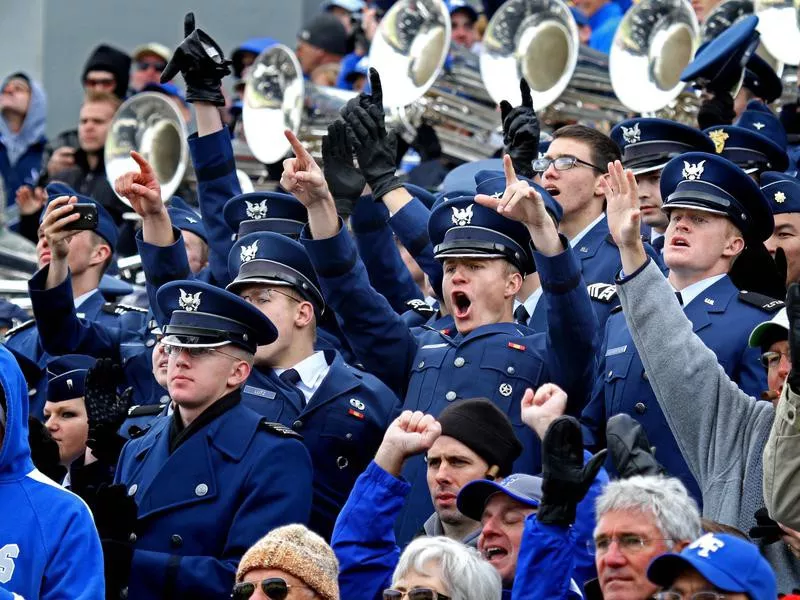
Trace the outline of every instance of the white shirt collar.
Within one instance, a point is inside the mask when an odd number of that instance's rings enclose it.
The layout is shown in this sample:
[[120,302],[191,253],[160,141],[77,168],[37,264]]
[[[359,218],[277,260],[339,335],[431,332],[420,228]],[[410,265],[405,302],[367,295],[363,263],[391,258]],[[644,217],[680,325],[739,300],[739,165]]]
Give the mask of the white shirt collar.
[[692,284],[681,290],[674,290],[680,292],[683,302],[683,306],[687,306],[690,302],[715,283],[719,281],[727,275],[725,274],[721,274],[706,278]]
[[[319,387],[324,379],[327,375],[330,369],[323,351],[317,351],[312,354],[298,363],[293,367],[301,378],[296,387],[304,394],[307,403],[310,401],[314,393]],[[274,371],[278,376],[288,369],[276,369]]]
[[88,298],[94,294],[99,291],[96,287],[95,289],[89,291],[74,299],[74,305],[77,310]]
[[652,244],[656,240],[665,236],[665,235],[666,234],[657,232],[655,229],[651,229],[650,236],[650,241]]
[[527,299],[523,303],[529,316],[532,316],[543,294],[543,288],[539,286],[539,288],[529,295]]
[[605,213],[601,213],[597,218],[588,225],[571,240],[569,242],[571,247],[575,247],[590,231],[606,217]]

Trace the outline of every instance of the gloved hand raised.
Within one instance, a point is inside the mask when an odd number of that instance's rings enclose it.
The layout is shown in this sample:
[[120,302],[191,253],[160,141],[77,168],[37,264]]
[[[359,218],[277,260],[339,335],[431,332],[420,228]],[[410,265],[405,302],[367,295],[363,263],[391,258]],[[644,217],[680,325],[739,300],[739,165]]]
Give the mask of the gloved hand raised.
[[510,155],[516,173],[532,179],[535,175],[531,162],[538,157],[540,130],[539,122],[533,106],[530,88],[525,79],[520,79],[520,88],[522,99],[522,105],[512,108],[510,103],[504,100],[500,103],[504,141],[504,153]]
[[322,140],[323,171],[328,187],[337,207],[337,212],[343,219],[352,214],[355,203],[361,195],[366,184],[364,176],[353,164],[353,149],[347,134],[347,126],[343,121],[338,119],[329,125],[327,134]]
[[121,366],[107,358],[100,359],[87,372],[85,387],[85,401],[89,427],[87,445],[98,460],[110,465],[116,464],[125,441],[117,432],[127,416],[131,395],[129,390],[119,396],[116,389],[123,379],[123,371]]
[[373,196],[377,202],[388,192],[401,187],[402,183],[396,175],[397,143],[395,134],[386,132],[380,76],[375,68],[370,68],[371,94],[361,94],[349,101],[342,111],[342,116],[348,127],[348,134],[357,158],[361,172],[372,189]]
[[623,479],[637,475],[658,475],[664,473],[664,469],[655,458],[645,431],[639,423],[629,415],[621,413],[610,418],[606,425],[606,431],[607,447],[620,479]]
[[186,102],[205,102],[218,106],[224,106],[225,100],[222,92],[221,81],[230,71],[231,61],[225,59],[222,49],[206,32],[195,28],[194,13],[190,12],[185,15],[184,26],[185,38],[175,51],[161,75],[160,82],[165,83],[173,79],[178,72],[182,73],[186,86]]

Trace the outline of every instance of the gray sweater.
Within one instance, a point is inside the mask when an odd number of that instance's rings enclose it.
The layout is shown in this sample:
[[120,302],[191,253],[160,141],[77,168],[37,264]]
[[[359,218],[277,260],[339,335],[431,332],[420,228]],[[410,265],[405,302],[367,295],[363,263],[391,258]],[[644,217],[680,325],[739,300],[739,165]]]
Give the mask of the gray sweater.
[[[755,523],[754,512],[765,505],[762,490],[762,455],[774,418],[772,403],[757,400],[744,393],[728,378],[713,352],[692,332],[692,325],[675,299],[674,292],[654,262],[650,260],[643,268],[618,283],[617,289],[628,326],[654,392],[678,445],[702,492],[704,517],[748,531]],[[761,548],[777,573],[779,592],[790,592],[793,587],[800,586],[800,563],[780,542]]]

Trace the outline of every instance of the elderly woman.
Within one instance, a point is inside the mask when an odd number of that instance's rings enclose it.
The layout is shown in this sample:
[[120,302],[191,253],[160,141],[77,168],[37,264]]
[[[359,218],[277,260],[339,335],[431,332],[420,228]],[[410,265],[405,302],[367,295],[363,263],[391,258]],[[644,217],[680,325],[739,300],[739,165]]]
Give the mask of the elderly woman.
[[477,551],[457,541],[444,537],[423,537],[415,540],[406,547],[393,574],[392,587],[383,592],[383,600],[488,600],[500,600],[502,591],[499,572],[490,564],[481,558]]

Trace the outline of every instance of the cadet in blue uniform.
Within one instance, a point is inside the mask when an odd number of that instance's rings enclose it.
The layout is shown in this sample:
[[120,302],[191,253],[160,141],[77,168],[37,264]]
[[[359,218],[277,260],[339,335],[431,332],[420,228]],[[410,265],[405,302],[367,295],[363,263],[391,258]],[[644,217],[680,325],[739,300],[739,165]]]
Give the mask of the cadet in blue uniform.
[[170,317],[163,342],[169,356],[168,389],[176,407],[173,415],[158,418],[146,432],[123,447],[114,483],[121,484],[102,494],[101,500],[116,499],[97,519],[108,567],[113,566],[112,577],[118,582],[125,580],[125,566],[130,565],[128,598],[219,598],[227,595],[233,584],[236,566],[244,551],[268,531],[286,523],[308,523],[311,501],[312,471],[310,460],[299,434],[278,424],[271,423],[241,403],[241,387],[249,376],[257,346],[273,343],[277,337],[276,327],[259,310],[233,294],[204,283],[185,280],[164,284],[157,294],[160,310]]
[[[574,256],[557,232],[540,196],[509,173],[509,186],[502,200],[481,196],[482,201],[494,205],[515,200],[515,216],[532,224],[527,227],[504,217],[467,196],[443,202],[432,213],[429,228],[431,240],[442,239],[436,248],[436,256],[444,262],[443,294],[451,308],[457,329],[451,336],[432,330],[415,337],[384,299],[370,287],[352,241],[338,217],[320,169],[293,135],[288,133],[297,158],[285,161],[281,185],[296,195],[309,211],[309,227],[300,235],[317,272],[326,302],[333,307],[354,350],[364,366],[405,398],[404,408],[438,415],[445,406],[459,398],[486,397],[495,402],[521,430],[519,436],[525,448],[519,465],[522,470],[535,471],[539,466],[539,442],[521,428],[520,400],[526,388],[554,380],[575,393],[576,402],[581,402],[580,386],[592,370],[596,321]],[[372,71],[372,95],[358,99],[370,107],[369,113],[360,105],[349,104],[344,117],[360,141],[355,148],[360,168],[377,198],[394,192],[401,186],[394,176],[393,147],[383,128],[381,82]],[[530,252],[531,234],[536,248],[536,263],[546,293],[551,297],[548,334],[536,334],[512,322],[513,300],[525,275],[533,270],[533,257]],[[406,543],[432,511],[423,462],[413,460],[406,475],[413,486],[399,530],[399,540]],[[520,199],[524,196],[524,212],[520,211]]]
[[631,170],[636,177],[642,214],[641,219],[642,223],[650,228],[649,242],[659,255],[663,255],[664,235],[669,219],[661,209],[663,203],[660,190],[661,172],[668,161],[682,153],[693,151],[712,153],[716,150],[710,139],[697,129],[667,119],[649,118],[634,118],[619,123],[610,131],[610,137],[620,147],[622,154],[621,160],[623,167]]
[[[144,326],[144,315],[134,309],[106,302],[98,287],[101,277],[111,260],[117,240],[117,229],[110,214],[90,197],[74,196],[72,202],[93,203],[98,207],[98,227],[93,231],[66,231],[63,226],[79,218],[67,204],[70,198],[63,196],[51,201],[43,215],[37,252],[40,269],[29,281],[29,293],[33,305],[35,318],[8,332],[6,344],[44,368],[51,355],[79,351],[88,355],[88,350],[74,348],[72,342],[60,337],[65,333],[61,326],[71,314],[89,327],[91,322],[109,330],[109,335],[121,337],[124,332],[140,332]],[[47,382],[43,378],[31,400],[31,415],[41,418]]]
[[800,180],[783,173],[773,172],[766,172],[761,175],[761,189],[773,212],[775,227],[773,234],[765,244],[770,253],[774,255],[779,247],[783,250],[786,261],[786,285],[800,280]]
[[314,495],[310,528],[329,539],[336,519],[357,478],[370,462],[399,404],[396,395],[374,376],[351,367],[334,350],[315,351],[316,322],[326,308],[314,270],[303,246],[297,242],[277,233],[262,232],[245,235],[236,242],[229,259],[230,273],[236,277],[227,287],[263,312],[277,327],[279,335],[275,342],[259,348],[255,358],[255,368],[243,389],[243,403],[273,421],[279,422],[302,433],[314,467]]
[[[748,347],[749,334],[756,325],[764,320],[767,313],[781,307],[771,299],[736,289],[727,274],[733,262],[747,245],[760,244],[772,234],[773,220],[768,204],[755,183],[736,165],[714,154],[690,152],[672,159],[664,168],[661,180],[661,193],[669,219],[664,256],[670,271],[668,278],[694,327],[694,331],[717,355],[724,370],[745,392],[757,397],[767,388],[765,373],[759,362],[758,350]],[[700,491],[685,462],[652,391],[623,314],[613,314],[606,326],[592,399],[582,415],[586,445],[604,447],[605,422],[616,413],[627,413],[641,423],[661,463],[670,475],[681,478],[696,498],[701,499]]]

